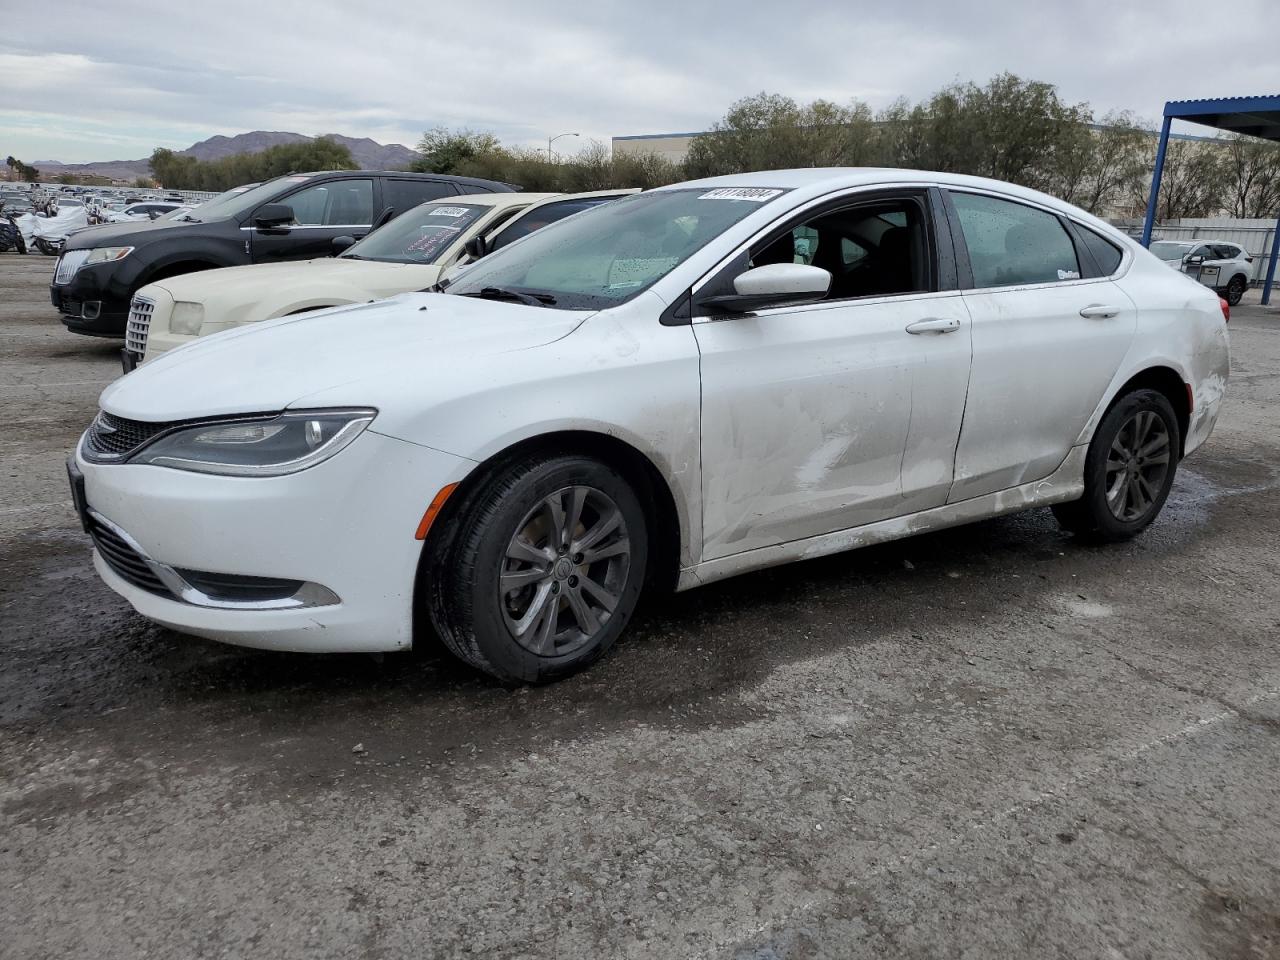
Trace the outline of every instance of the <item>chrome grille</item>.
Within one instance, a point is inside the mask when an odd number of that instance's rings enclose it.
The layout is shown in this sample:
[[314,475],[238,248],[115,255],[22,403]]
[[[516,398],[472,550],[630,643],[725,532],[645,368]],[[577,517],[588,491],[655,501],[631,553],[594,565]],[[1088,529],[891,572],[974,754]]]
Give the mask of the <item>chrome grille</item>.
[[169,428],[170,424],[136,421],[118,417],[103,411],[98,414],[85,435],[83,450],[86,459],[97,462],[111,462],[123,459],[156,436]]
[[89,255],[90,250],[74,250],[69,252],[65,252],[59,257],[55,273],[54,284],[59,285],[65,285],[69,283],[79,269],[83,266]]
[[143,297],[137,296],[131,302],[127,323],[125,343],[126,349],[140,361],[145,353],[150,324],[155,305],[153,301]]

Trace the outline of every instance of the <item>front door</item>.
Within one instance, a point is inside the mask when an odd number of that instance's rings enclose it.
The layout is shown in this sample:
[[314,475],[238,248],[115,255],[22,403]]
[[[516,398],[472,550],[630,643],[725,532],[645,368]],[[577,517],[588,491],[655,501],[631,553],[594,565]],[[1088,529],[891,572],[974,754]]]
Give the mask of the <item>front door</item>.
[[695,316],[694,331],[701,352],[704,560],[833,532],[943,504],[949,491],[970,366],[969,322],[964,300],[955,290],[939,290],[934,223],[926,192],[837,202],[765,236],[729,274],[767,263],[802,262],[826,268],[834,278],[826,300],[813,304],[765,310],[745,315]]
[[1088,277],[1066,227],[1056,213],[1009,199],[980,193],[951,191],[973,278],[964,298],[972,318],[973,368],[956,460],[951,503],[1042,479],[1052,473],[1065,459],[1118,370],[1136,331],[1136,308],[1127,296],[1110,278]]
[[275,202],[286,204],[294,210],[294,221],[284,226],[269,228],[258,228],[251,217],[245,228],[251,236],[252,259],[255,263],[318,258],[333,256],[335,252],[333,242],[338,236],[350,236],[359,239],[367,234],[371,228],[374,202],[373,181],[367,178],[352,178],[326,181],[299,189]]

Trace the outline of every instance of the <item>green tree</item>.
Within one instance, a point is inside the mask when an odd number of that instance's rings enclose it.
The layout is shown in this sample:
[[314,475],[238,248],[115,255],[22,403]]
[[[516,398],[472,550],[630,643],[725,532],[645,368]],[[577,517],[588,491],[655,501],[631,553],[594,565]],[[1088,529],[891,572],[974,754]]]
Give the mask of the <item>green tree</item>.
[[1241,218],[1272,218],[1280,211],[1280,144],[1237,135],[1229,139],[1223,149],[1222,165],[1229,195],[1226,201],[1233,216]]
[[463,129],[452,131],[444,127],[437,127],[424,134],[417,147],[420,157],[409,165],[411,171],[444,174],[457,174],[463,164],[488,154],[500,154],[505,152],[497,138],[492,134]]

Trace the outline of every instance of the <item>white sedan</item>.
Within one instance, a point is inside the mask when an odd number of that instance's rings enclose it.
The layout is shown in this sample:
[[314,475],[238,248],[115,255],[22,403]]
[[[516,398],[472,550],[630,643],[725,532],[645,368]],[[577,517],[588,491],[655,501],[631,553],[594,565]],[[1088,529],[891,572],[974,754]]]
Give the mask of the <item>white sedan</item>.
[[1098,541],[1134,537],[1160,513],[1180,460],[1208,439],[1229,375],[1226,311],[1219,298],[1088,213],[1036,192],[991,180],[913,171],[812,169],[758,173],[680,184],[623,198],[540,230],[470,266],[446,290],[270,321],[195,343],[146,365],[108,388],[69,468],[100,576],[147,617],[185,632],[245,645],[297,651],[382,651],[406,648],[432,627],[463,660],[506,681],[552,680],[594,661],[620,636],[645,585],[691,588],[735,574],[1034,507],[1051,506],[1065,528]]

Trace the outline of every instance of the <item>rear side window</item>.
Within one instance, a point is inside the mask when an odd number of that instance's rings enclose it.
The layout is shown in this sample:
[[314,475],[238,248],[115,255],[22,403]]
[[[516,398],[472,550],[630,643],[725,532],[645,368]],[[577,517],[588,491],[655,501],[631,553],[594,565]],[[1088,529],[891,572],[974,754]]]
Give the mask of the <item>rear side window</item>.
[[1238,257],[1239,253],[1239,249],[1233,245],[1229,244],[1218,244],[1213,246],[1215,257],[1219,259],[1234,259]]
[[389,179],[384,181],[384,205],[392,208],[394,216],[411,209],[426,201],[456,196],[458,192],[453,183],[446,181]]
[[1110,241],[1089,229],[1076,223],[1076,228],[1085,247],[1096,263],[1101,276],[1109,276],[1115,273],[1118,269],[1122,260],[1122,251]]
[[1075,249],[1070,237],[1055,215],[1015,202],[969,193],[952,193],[969,255],[975,288],[984,288],[1079,279],[1081,275]]
[[610,197],[579,199],[548,203],[533,209],[501,231],[490,244],[490,249],[495,250],[552,223],[615,198]]

